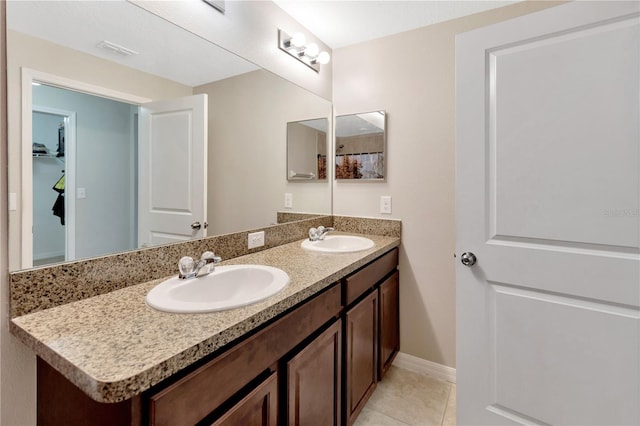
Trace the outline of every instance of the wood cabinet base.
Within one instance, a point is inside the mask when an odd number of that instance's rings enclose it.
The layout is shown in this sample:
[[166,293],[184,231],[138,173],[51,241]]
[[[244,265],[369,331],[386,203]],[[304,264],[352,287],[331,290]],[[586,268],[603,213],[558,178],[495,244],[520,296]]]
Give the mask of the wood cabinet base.
[[173,425],[213,424],[219,426],[243,424],[264,426],[280,424],[310,426],[327,426],[353,423],[399,350],[397,249],[393,249],[349,276],[220,352],[130,399],[119,403],[97,403],[39,357],[37,363],[37,418],[39,426],[74,425],[110,426]]

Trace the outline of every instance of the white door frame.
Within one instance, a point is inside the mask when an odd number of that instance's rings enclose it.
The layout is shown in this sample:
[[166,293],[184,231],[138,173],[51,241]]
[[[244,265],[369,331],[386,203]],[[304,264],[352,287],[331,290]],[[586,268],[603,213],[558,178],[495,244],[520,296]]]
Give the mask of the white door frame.
[[[65,127],[65,158],[64,156],[65,170],[65,260],[75,259],[75,195],[76,188],[75,181],[75,173],[76,121],[76,112],[43,106],[33,105],[32,111],[56,115],[64,117]],[[33,221],[33,212],[30,208],[29,213]],[[33,203],[32,197],[30,197],[29,202]],[[33,251],[33,247],[31,247],[31,252]]]
[[[152,101],[150,99],[59,76],[23,67],[21,71],[21,133],[22,137],[21,144],[21,226],[21,268],[31,268],[33,264],[33,252],[32,231],[33,223],[32,140],[32,122],[33,100],[32,84],[35,82],[128,103],[139,105]],[[70,182],[66,177],[66,186],[75,185],[75,181]],[[75,236],[67,235],[67,244],[72,237],[75,245]],[[73,164],[71,168],[75,165],[67,159],[68,164]]]

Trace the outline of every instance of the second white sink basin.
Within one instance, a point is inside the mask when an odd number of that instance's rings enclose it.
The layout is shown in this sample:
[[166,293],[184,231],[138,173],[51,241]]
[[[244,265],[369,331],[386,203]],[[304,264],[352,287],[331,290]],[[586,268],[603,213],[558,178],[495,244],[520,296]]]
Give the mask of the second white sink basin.
[[289,282],[289,275],[281,269],[260,265],[228,265],[216,267],[214,272],[202,277],[183,280],[176,277],[166,280],[155,287],[147,294],[145,301],[151,307],[162,311],[176,313],[200,313],[226,310],[255,303],[265,299],[281,291]]
[[374,247],[374,242],[368,238],[348,235],[327,235],[324,240],[314,241],[308,240],[304,240],[301,245],[306,250],[325,253],[346,253],[362,251]]

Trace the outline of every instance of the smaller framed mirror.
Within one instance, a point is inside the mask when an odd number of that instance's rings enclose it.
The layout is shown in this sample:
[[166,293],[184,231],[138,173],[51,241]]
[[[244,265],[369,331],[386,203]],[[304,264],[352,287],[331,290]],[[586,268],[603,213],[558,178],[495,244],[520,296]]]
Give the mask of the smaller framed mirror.
[[292,122],[287,122],[287,181],[315,181],[327,179],[327,166],[328,144],[327,140],[328,132],[328,118],[321,118]]
[[386,142],[386,111],[374,111],[372,112],[337,116],[335,123],[335,179],[360,180],[386,180],[386,162],[385,158]]

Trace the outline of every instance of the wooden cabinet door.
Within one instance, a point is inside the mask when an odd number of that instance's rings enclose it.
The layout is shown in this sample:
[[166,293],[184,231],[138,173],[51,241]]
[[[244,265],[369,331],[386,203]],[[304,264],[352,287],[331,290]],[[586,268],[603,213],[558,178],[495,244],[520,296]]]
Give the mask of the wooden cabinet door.
[[278,414],[278,396],[277,373],[274,373],[244,398],[230,409],[225,414],[212,424],[212,426],[235,426],[239,425],[252,426],[276,426]]
[[379,291],[380,338],[379,353],[379,379],[381,380],[391,364],[399,350],[400,343],[399,332],[399,272],[397,271],[380,284]]
[[342,356],[341,347],[341,326],[342,322],[338,320],[287,363],[288,386],[287,391],[287,425],[319,426],[340,425],[341,380],[341,360]]
[[346,345],[345,350],[346,392],[346,423],[350,425],[354,422],[376,386],[378,374],[377,356],[378,352],[378,292],[374,291],[346,312]]

